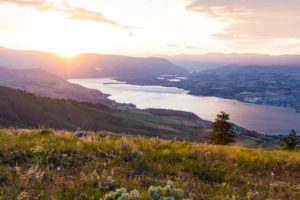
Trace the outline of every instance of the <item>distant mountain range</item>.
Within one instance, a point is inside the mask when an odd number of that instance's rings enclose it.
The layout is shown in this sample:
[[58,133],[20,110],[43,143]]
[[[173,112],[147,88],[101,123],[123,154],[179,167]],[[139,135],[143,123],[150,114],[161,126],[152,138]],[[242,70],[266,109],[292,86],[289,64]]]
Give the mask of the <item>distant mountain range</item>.
[[246,54],[232,53],[228,54],[222,53],[207,53],[209,54],[191,55],[164,56],[169,60],[174,63],[184,67],[188,70],[192,72],[197,71],[202,71],[207,69],[211,69],[225,66],[231,64],[237,64],[242,66],[251,65],[270,66],[279,65],[284,66],[282,65],[293,67],[300,67],[300,55],[281,55],[277,56],[264,54]]
[[38,68],[46,70],[55,74],[65,79],[74,78],[84,78],[107,77],[130,77],[134,76],[145,77],[151,77],[163,75],[184,75],[188,74],[188,70],[173,64],[166,59],[150,57],[151,58],[142,58],[123,56],[111,55],[91,54],[83,53],[71,58],[66,58],[56,54],[36,51],[27,51],[13,50],[4,48],[0,48],[0,66],[11,68],[21,69]]

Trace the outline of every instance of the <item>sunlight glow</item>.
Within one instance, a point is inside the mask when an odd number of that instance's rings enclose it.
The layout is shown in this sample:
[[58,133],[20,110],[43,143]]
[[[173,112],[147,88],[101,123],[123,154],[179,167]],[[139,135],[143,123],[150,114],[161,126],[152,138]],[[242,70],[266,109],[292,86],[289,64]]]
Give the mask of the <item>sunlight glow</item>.
[[[142,0],[133,0],[135,7],[133,10],[131,4],[117,0],[105,1],[94,1],[94,3],[89,3],[79,0],[76,5],[72,0],[74,6],[84,8],[90,10],[95,10],[99,9],[108,19],[112,19],[121,24],[127,24],[142,27],[135,29],[122,29],[106,23],[101,23],[89,20],[70,20],[63,14],[52,10],[43,12],[32,8],[13,6],[0,6],[0,46],[17,49],[38,50],[48,52],[54,52],[69,58],[79,53],[91,53],[114,54],[137,56],[146,56],[169,55],[204,53],[216,50],[221,51],[227,51],[227,46],[221,41],[215,40],[211,35],[218,32],[225,27],[225,24],[213,19],[207,18],[196,13],[187,11],[181,1],[169,1],[163,3],[159,0],[152,1]],[[157,13],[153,17],[153,11]],[[174,44],[171,48],[169,44]],[[196,48],[188,48],[192,46]]]
[[56,50],[54,53],[56,53],[64,57],[71,58],[69,57],[73,57],[80,53],[81,52],[77,52],[71,49],[64,49],[60,50]]

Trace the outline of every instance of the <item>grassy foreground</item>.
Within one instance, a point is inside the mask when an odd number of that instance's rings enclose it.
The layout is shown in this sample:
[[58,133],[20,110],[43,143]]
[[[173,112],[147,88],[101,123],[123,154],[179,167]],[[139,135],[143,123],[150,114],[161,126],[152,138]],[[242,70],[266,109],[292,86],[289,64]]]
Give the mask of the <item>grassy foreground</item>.
[[[83,138],[74,137],[71,132],[61,131],[55,131],[51,134],[43,134],[38,130],[25,130],[3,129],[0,133],[0,199],[71,199],[111,199],[104,195],[123,187],[135,194],[138,190],[142,200],[151,200],[151,192],[156,187],[152,187],[148,190],[150,186],[165,186],[170,179],[174,184],[173,188],[181,188],[184,193],[184,198],[197,200],[204,199],[294,199],[300,199],[300,153],[287,151],[254,149],[231,146],[222,146],[148,138],[139,136],[119,135],[106,132],[89,133],[87,137]],[[175,197],[176,200],[183,198]]]

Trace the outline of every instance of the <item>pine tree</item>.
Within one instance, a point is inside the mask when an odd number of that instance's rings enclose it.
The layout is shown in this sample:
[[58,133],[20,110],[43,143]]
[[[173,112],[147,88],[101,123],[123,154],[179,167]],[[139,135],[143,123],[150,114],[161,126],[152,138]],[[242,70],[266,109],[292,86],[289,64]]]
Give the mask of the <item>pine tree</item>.
[[285,138],[284,139],[286,149],[293,150],[296,148],[296,147],[300,142],[296,135],[296,131],[292,129],[289,135]]
[[213,129],[212,131],[207,137],[210,143],[215,144],[227,145],[227,144],[235,142],[233,138],[235,137],[235,135],[233,131],[231,129],[231,125],[228,121],[229,119],[229,115],[222,111],[220,114],[218,114],[216,119],[214,123],[213,121]]

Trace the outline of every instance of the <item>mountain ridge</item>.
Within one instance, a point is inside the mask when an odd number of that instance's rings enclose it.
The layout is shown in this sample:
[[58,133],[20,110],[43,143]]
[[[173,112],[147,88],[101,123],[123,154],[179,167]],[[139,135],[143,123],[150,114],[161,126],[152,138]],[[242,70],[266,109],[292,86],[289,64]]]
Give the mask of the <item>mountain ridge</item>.
[[3,67],[0,67],[0,86],[3,86],[27,91],[41,96],[62,99],[71,99],[83,102],[85,101],[95,103],[102,103],[109,106],[120,106],[123,104],[119,104],[114,101],[108,99],[109,94],[105,94],[97,90],[89,89],[79,85],[71,83],[53,74],[42,69],[37,68],[33,69],[11,69]]
[[4,48],[5,49],[0,49],[0,66],[4,66],[17,69],[40,68],[55,74],[65,79],[74,78],[86,78],[110,76],[111,77],[146,76],[156,76],[170,74],[175,74],[182,75],[189,74],[187,70],[179,66],[173,64],[166,59],[154,57],[135,57],[115,55],[110,55],[87,53],[82,53],[70,58],[66,58],[57,54],[34,51],[13,50]]

